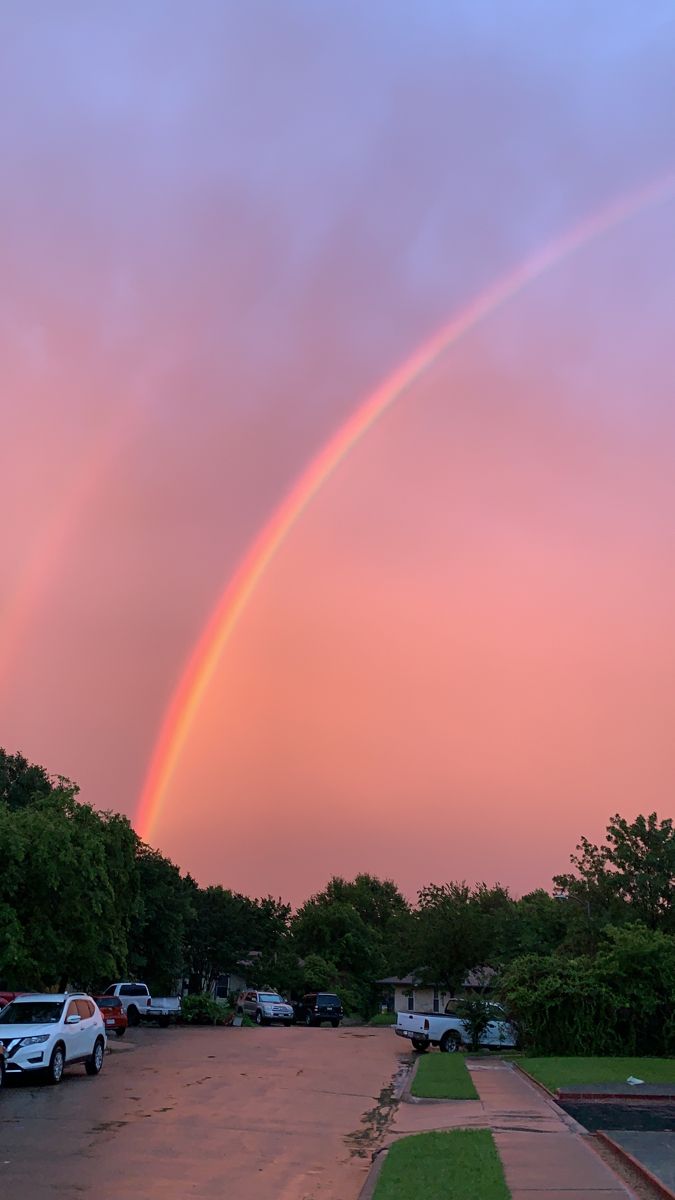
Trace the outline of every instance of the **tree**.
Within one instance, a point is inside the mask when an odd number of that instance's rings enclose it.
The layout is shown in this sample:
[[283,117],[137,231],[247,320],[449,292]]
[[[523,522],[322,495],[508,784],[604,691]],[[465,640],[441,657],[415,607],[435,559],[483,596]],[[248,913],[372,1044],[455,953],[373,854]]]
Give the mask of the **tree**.
[[675,895],[675,832],[671,818],[659,821],[657,814],[653,812],[647,816],[640,815],[631,823],[616,813],[607,826],[606,845],[599,847],[583,837],[571,859],[575,872],[554,877],[554,881],[560,893],[585,907],[589,926],[593,927],[595,944],[604,925],[629,920],[642,921],[651,929],[675,930],[673,903]]
[[208,991],[219,974],[227,973],[239,968],[240,962],[248,957],[250,951],[256,948],[255,939],[259,931],[259,916],[255,902],[246,897],[219,886],[213,886],[201,889],[189,878],[192,907],[192,915],[187,932],[187,963],[192,985],[201,991]]
[[143,979],[152,990],[165,993],[174,990],[182,979],[186,968],[186,953],[189,928],[193,913],[193,896],[190,888],[180,874],[178,867],[158,851],[139,841],[136,850],[136,867],[138,874],[138,903],[131,919],[129,966],[131,976]]
[[299,958],[312,961],[312,973],[315,981],[317,959],[322,960],[336,972],[336,977],[314,982],[314,987],[339,987],[345,1004],[365,1013],[374,1008],[377,995],[375,981],[387,972],[394,959],[400,956],[401,927],[409,918],[409,907],[393,882],[363,874],[350,881],[334,876],[323,891],[310,898],[296,913],[291,924],[293,945]]
[[501,931],[511,921],[512,903],[506,890],[498,885],[491,889],[482,884],[473,890],[465,883],[449,883],[444,885],[430,884],[420,891],[413,929],[414,942],[411,948],[417,972],[425,983],[439,985],[451,993],[458,991],[469,971],[480,966],[493,965],[493,960],[502,960]]
[[127,950],[125,929],[115,909],[116,896],[107,858],[116,839],[119,860],[122,853],[119,825],[113,835],[107,817],[76,801],[73,788],[58,786],[46,792],[35,793],[33,800],[12,808],[4,801],[0,813],[4,847],[11,847],[0,887],[0,907],[14,911],[9,925],[14,932],[5,944],[0,977],[20,987],[89,986],[103,974],[112,974],[123,966]]
[[675,938],[658,930],[651,930],[639,922],[618,928],[608,927],[594,963],[594,974],[609,991],[614,1003],[615,1044],[624,1053],[646,1055],[670,1055],[675,1049]]
[[516,918],[511,938],[505,946],[505,957],[507,961],[516,957],[532,953],[548,954],[556,950],[567,938],[570,922],[570,913],[574,907],[552,896],[543,889],[538,889],[521,897],[514,905]]
[[0,802],[6,805],[9,810],[14,811],[25,808],[39,800],[48,797],[57,787],[68,790],[75,796],[78,789],[64,777],[58,777],[55,783],[43,767],[32,764],[21,754],[11,755],[0,747]]

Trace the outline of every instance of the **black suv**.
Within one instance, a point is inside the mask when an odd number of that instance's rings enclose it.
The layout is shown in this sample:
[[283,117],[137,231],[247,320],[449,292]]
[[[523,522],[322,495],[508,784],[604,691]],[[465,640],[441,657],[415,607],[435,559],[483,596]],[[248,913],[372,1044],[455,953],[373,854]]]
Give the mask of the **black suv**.
[[308,1026],[319,1025],[325,1021],[329,1021],[333,1027],[338,1027],[344,1014],[340,999],[335,993],[321,992],[314,992],[304,996],[301,1001],[295,1003],[294,1007],[296,1023],[303,1023]]

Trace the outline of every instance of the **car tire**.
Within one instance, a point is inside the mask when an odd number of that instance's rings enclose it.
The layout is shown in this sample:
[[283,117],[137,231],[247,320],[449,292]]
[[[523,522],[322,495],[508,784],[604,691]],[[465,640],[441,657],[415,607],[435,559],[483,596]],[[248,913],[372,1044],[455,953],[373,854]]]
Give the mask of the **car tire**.
[[261,1011],[262,1010],[257,1009],[255,1016],[255,1022],[258,1026],[262,1026],[267,1024],[267,1023]]
[[47,1072],[47,1080],[50,1085],[57,1085],[61,1082],[65,1065],[65,1052],[62,1044],[58,1043],[53,1050]]
[[462,1045],[461,1036],[456,1031],[448,1030],[443,1036],[439,1044],[440,1051],[444,1053],[451,1053],[459,1051]]
[[103,1066],[105,1049],[103,1039],[99,1037],[96,1040],[92,1054],[85,1062],[86,1073],[91,1076],[95,1076],[99,1074]]
[[424,1039],[412,1038],[412,1046],[415,1051],[422,1052],[427,1051],[429,1047],[429,1043]]
[[339,1019],[331,1019],[331,1024],[333,1028],[338,1028],[340,1023]]
[[126,1032],[126,1027],[122,1027],[115,1030],[115,1034],[117,1038],[120,1038],[124,1036]]
[[311,1027],[314,1023],[312,1018],[310,1014],[307,1014],[305,1017],[304,1022],[307,1027]]
[[140,1014],[138,1008],[134,1005],[130,1005],[127,1010],[127,1017],[129,1026],[135,1027],[140,1024]]

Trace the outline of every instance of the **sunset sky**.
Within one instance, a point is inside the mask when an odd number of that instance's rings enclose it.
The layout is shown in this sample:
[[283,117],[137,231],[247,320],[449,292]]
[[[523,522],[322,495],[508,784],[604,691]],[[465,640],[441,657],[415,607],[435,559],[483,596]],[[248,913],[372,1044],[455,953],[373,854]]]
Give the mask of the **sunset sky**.
[[[366,870],[394,878],[411,898],[424,882],[499,880],[518,893],[551,883],[582,833],[599,840],[611,813],[671,812],[675,770],[675,181],[675,9],[672,3],[494,3],[429,0],[87,3],[30,1],[2,10],[0,49],[0,348],[2,356],[0,627],[0,744],[79,782],[83,800],[128,813],[146,837],[201,881],[300,902],[332,875]],[[213,659],[168,768],[163,737],[190,690],[189,666],[227,586],[290,491],[381,385],[476,297],[591,219],[591,233],[452,341],[345,451],[289,527]],[[150,820],[139,820],[141,796],[153,790]]]

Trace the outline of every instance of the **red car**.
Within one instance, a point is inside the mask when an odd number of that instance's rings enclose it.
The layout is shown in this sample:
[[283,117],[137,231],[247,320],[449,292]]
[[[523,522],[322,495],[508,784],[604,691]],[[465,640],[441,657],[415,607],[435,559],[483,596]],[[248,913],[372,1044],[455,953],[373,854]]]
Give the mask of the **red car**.
[[115,1033],[118,1038],[124,1036],[128,1025],[128,1020],[121,1001],[117,996],[104,996],[94,997],[103,1017],[107,1034]]
[[18,996],[22,996],[29,993],[21,992],[0,991],[0,1010],[13,1000]]

